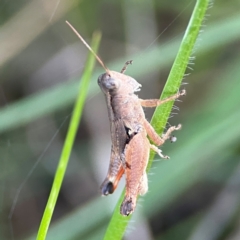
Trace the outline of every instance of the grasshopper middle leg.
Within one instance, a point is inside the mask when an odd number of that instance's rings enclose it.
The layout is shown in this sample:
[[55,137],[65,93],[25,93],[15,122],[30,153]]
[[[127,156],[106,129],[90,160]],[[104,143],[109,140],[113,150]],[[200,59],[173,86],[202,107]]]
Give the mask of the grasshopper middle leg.
[[157,146],[161,146],[166,140],[170,138],[172,132],[181,128],[181,124],[180,124],[177,126],[173,126],[169,128],[165,134],[161,137],[158,135],[150,123],[146,120],[144,120],[144,127],[147,133],[150,138]]

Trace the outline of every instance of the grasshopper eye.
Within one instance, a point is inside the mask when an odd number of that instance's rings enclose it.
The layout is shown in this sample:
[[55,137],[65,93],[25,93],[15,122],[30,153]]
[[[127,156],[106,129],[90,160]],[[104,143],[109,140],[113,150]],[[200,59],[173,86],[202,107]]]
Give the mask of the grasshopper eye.
[[100,75],[98,79],[98,83],[102,90],[104,91],[113,90],[119,88],[120,84],[120,81],[117,79],[112,78],[108,73],[103,73],[105,74]]

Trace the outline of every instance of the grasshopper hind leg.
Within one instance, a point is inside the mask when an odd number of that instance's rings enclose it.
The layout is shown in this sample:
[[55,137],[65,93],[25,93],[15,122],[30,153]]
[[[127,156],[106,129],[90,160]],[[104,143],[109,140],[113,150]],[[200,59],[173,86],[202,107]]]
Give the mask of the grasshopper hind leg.
[[143,195],[147,193],[148,189],[148,181],[147,174],[146,171],[143,175],[139,185],[138,192],[138,194],[142,196]]
[[[122,203],[120,208],[120,212],[123,216],[127,216],[131,214],[134,210],[136,206],[136,200],[137,200],[136,196],[132,197],[125,196],[125,197]],[[141,195],[145,195],[148,190],[148,183],[147,174],[146,171],[143,175],[138,188],[138,194]]]

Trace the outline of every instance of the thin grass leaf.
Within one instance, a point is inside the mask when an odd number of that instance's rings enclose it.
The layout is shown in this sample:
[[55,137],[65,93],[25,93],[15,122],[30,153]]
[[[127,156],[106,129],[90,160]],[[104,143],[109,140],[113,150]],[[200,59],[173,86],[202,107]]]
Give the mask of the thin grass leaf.
[[[187,66],[195,45],[207,9],[209,5],[209,0],[198,0],[196,4],[191,18],[187,28],[180,47],[177,55],[171,70],[166,83],[162,92],[160,99],[164,99],[178,92],[182,82]],[[151,124],[159,135],[162,134],[166,125],[174,103],[174,101],[171,101],[157,107],[152,117]],[[148,168],[150,168],[152,163],[153,158],[155,154],[151,154],[150,160],[149,161]]]
[[[163,99],[176,93],[179,89],[190,57],[197,38],[205,15],[207,9],[209,4],[209,0],[199,0],[196,4],[193,13],[186,31],[179,49],[179,51],[173,65],[167,81],[164,88],[160,99]],[[110,222],[105,235],[104,240],[116,239],[122,239],[131,216],[127,217],[127,218],[120,215],[119,210],[124,197],[124,192],[123,192],[117,204]],[[164,129],[172,109],[173,102],[169,102],[165,104],[160,106],[155,110],[151,123],[159,135],[162,133]],[[148,166],[148,171],[150,167],[151,167],[154,155],[155,154],[151,153]]]
[[[54,180],[50,194],[44,213],[40,226],[37,237],[38,240],[44,240],[46,237],[55,206],[62,183],[66,170],[69,159],[77,131],[81,117],[84,105],[88,90],[90,80],[94,66],[95,62],[95,58],[93,54],[89,53],[87,61],[83,75],[81,79],[81,83],[79,92],[74,108],[69,127],[59,162],[56,172]],[[96,53],[98,48],[101,36],[100,32],[93,35],[92,48]]]

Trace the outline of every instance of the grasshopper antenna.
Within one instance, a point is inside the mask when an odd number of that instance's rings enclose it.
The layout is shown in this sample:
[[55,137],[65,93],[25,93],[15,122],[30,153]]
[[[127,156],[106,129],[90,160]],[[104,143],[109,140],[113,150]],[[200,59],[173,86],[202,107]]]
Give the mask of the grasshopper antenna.
[[90,51],[95,57],[103,68],[104,68],[106,72],[110,75],[110,71],[109,70],[105,65],[103,62],[98,56],[92,49],[88,44],[77,31],[67,20],[66,22],[73,31],[79,38],[83,43]]

